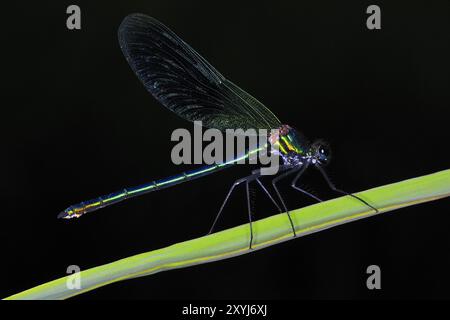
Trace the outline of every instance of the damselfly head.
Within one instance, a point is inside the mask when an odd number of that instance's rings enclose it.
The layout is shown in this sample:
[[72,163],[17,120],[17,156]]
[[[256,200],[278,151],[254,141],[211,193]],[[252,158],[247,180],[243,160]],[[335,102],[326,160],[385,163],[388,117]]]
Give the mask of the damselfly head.
[[329,146],[325,141],[321,140],[316,140],[311,146],[310,151],[309,153],[311,158],[310,158],[312,163],[324,166],[328,164],[330,160],[331,156],[331,150]]

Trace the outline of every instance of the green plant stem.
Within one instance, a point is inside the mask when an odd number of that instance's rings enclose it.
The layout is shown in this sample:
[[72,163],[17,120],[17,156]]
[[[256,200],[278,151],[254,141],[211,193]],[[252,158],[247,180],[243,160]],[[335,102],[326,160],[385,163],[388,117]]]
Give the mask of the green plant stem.
[[[293,239],[291,227],[286,214],[279,214],[253,222],[254,237],[252,250],[248,250],[250,232],[248,224],[239,226],[199,238],[175,244],[165,248],[143,253],[100,266],[81,271],[81,289],[68,289],[66,284],[70,276],[63,277],[10,296],[5,299],[65,299],[114,282],[148,275],[163,271],[230,258],[282,242]],[[450,169],[444,171],[379,187],[358,193],[357,195],[379,209],[380,213],[449,196],[450,192]],[[376,215],[374,211],[353,198],[345,196],[292,211],[291,215],[298,237],[356,220]]]

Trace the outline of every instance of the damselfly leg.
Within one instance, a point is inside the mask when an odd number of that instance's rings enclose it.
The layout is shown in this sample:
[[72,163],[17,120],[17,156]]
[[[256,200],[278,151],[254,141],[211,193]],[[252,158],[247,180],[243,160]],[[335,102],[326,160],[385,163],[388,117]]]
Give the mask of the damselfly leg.
[[281,214],[282,211],[280,207],[277,203],[273,198],[269,192],[259,179],[260,178],[257,178],[255,179],[261,188],[271,201],[276,207]]
[[291,187],[298,191],[299,191],[308,196],[318,201],[318,202],[322,202],[324,200],[322,200],[313,194],[297,186],[296,184],[302,174],[304,173],[308,166],[308,163],[302,166],[302,167],[295,177],[291,184]]
[[377,214],[379,211],[379,210],[373,206],[368,203],[368,202],[357,196],[353,194],[337,188],[328,176],[323,168],[319,166],[316,166],[316,168],[320,171],[328,185],[332,190],[343,195],[347,195],[352,197],[358,200],[375,211]]
[[281,203],[283,208],[287,215],[293,232],[294,237],[296,237],[296,233],[295,229],[289,210],[288,210],[285,202],[276,184],[282,179],[296,172],[302,168],[300,167],[296,167],[292,169],[291,169],[277,177],[272,180],[272,185],[277,195],[277,196]]
[[209,234],[213,233],[215,227],[222,213],[224,208],[230,197],[235,188],[236,187],[240,184],[254,178],[255,175],[250,175],[250,176],[236,180],[231,187],[226,196],[224,201],[221,206],[218,213],[215,218],[211,227],[208,233]]
[[[262,175],[260,169],[252,171],[252,174],[246,177],[236,180],[231,187],[226,196],[224,201],[221,206],[209,231],[208,234],[212,233],[232,193],[236,187],[240,184],[245,182],[246,186],[246,196],[248,213],[250,228],[250,236],[249,249],[252,249],[253,236],[252,219],[252,214],[251,209],[250,198],[249,185],[255,180],[264,193],[271,201],[276,207],[281,214],[282,210],[275,200],[273,198],[270,193],[259,179]],[[286,167],[280,166],[280,171],[286,170]],[[293,225],[291,221],[292,229]]]
[[249,249],[252,249],[253,236],[252,217],[251,207],[250,198],[249,184],[249,180],[246,180],[246,194],[247,200],[248,216],[250,228],[250,234]]

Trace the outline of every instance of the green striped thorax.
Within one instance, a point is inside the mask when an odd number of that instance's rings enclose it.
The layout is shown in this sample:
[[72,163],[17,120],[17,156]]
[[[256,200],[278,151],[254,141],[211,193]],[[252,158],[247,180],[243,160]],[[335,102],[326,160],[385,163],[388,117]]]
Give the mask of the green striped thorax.
[[311,144],[308,141],[302,134],[288,125],[282,125],[278,130],[269,136],[269,143],[276,148],[283,160],[284,164],[292,165],[293,166],[300,165],[307,162],[317,165],[326,165],[330,159],[330,150],[328,144],[321,140],[318,140]]

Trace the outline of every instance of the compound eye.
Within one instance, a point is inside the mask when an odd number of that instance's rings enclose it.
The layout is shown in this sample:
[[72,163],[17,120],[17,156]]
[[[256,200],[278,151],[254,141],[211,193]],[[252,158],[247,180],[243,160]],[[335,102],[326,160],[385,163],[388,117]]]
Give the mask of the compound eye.
[[328,162],[330,154],[330,152],[327,146],[322,146],[324,145],[320,146],[319,145],[318,152],[318,158],[319,158],[321,162],[325,163]]

